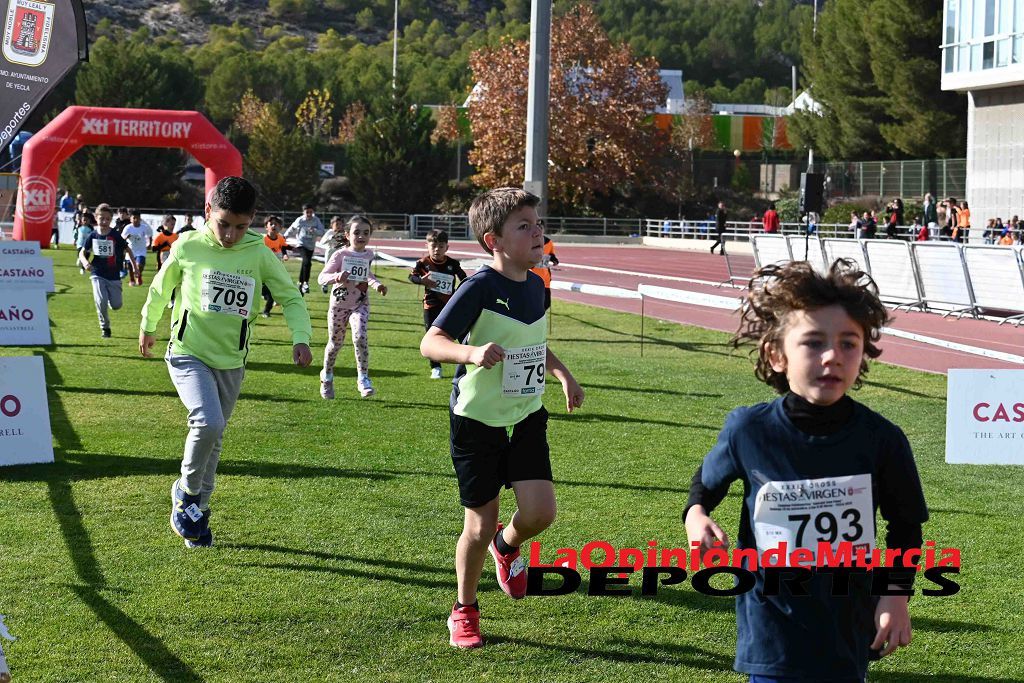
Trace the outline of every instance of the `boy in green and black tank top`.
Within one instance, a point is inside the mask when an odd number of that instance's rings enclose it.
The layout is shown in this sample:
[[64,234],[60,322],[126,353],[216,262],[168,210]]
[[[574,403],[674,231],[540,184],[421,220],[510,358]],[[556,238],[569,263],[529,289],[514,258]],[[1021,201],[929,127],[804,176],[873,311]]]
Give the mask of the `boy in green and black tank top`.
[[[481,246],[493,256],[493,262],[464,281],[421,341],[421,353],[432,361],[458,363],[450,404],[451,452],[466,517],[456,552],[458,596],[448,621],[452,646],[467,648],[483,646],[476,593],[487,551],[494,557],[499,586],[514,599],[526,596],[526,569],[518,547],[550,526],[555,514],[555,501],[546,433],[547,413],[541,402],[547,372],[561,382],[568,412],[582,405],[584,391],[546,343],[547,324],[542,279],[528,271],[543,259],[544,230],[536,210],[540,198],[517,188],[498,188],[484,193],[471,204],[469,223]],[[519,507],[506,527],[499,523],[499,497],[502,487],[514,489]]]

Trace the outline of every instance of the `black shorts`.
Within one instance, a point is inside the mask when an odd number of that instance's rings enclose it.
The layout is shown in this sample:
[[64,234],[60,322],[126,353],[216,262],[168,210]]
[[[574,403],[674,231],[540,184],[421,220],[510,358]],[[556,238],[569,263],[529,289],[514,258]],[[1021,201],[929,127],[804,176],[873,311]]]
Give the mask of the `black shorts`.
[[473,419],[457,415],[450,411],[451,433],[451,455],[459,486],[461,504],[468,508],[480,507],[497,497],[503,486],[510,489],[512,482],[528,480],[552,480],[549,447],[546,438],[548,412],[542,407],[515,425],[510,438],[505,427],[492,427]]

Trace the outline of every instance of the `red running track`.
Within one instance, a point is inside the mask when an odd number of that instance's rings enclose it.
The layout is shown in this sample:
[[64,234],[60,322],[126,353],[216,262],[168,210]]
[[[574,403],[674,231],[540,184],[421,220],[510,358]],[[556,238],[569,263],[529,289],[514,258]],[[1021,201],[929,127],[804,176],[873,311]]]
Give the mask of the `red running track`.
[[[577,283],[603,285],[635,290],[639,283],[724,296],[740,296],[743,290],[703,283],[721,283],[730,276],[724,257],[700,251],[674,250],[635,246],[604,246],[561,244],[556,247],[561,266],[554,268],[554,279]],[[949,342],[1017,355],[1024,355],[1024,331],[1007,324],[1001,326],[990,320],[942,318],[940,314],[898,311],[893,313],[892,328]],[[1020,364],[883,334],[881,360],[887,363],[930,372],[944,373],[951,368],[1022,369]],[[735,312],[696,305],[647,299],[644,305],[646,315],[663,320],[728,332],[734,332],[739,321]],[[620,311],[640,313],[640,302],[553,289],[555,299],[583,303]],[[405,258],[417,258],[422,254],[423,242],[407,240],[378,240],[374,246],[381,251]],[[452,242],[450,250],[455,258],[489,258],[476,242]],[[728,256],[733,274],[745,278],[751,274],[754,264],[752,255],[739,254]]]

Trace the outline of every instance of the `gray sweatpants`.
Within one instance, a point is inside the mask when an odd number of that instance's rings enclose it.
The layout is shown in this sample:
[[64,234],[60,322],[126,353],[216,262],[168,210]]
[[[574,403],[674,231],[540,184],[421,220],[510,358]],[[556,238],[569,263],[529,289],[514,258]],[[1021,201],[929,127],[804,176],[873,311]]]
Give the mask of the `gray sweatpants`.
[[95,304],[101,329],[110,329],[110,320],[108,309],[119,310],[122,306],[122,280],[110,280],[95,275],[91,277]]
[[227,370],[213,369],[195,357],[186,355],[167,355],[166,360],[170,376],[182,402],[189,411],[188,420],[189,432],[186,438],[181,469],[181,486],[191,495],[200,494],[200,509],[207,509],[215,483],[215,477],[221,451],[223,433],[238,398],[244,374],[244,367]]

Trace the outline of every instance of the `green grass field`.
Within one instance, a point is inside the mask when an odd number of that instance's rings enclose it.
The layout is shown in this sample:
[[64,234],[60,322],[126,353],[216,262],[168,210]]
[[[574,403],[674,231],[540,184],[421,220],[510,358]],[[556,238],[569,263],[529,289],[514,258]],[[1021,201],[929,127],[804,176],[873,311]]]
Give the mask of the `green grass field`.
[[[416,291],[400,269],[381,270],[392,294],[371,302],[371,373],[379,395],[359,399],[350,349],[339,357],[336,401],[320,400],[316,367],[300,370],[290,364],[290,337],[278,309],[270,320],[260,320],[240,401],[229,427],[212,507],[216,548],[187,551],[168,526],[169,490],[180,462],[186,417],[161,360],[140,358],[136,331],[146,288],[125,288],[125,307],[113,315],[113,339],[100,340],[88,279],[79,275],[69,250],[54,255],[59,293],[49,298],[54,347],[0,349],[2,355],[42,355],[46,366],[56,464],[0,469],[0,609],[18,642],[4,645],[15,681],[508,681],[741,681],[731,670],[735,641],[733,601],[700,595],[686,582],[651,597],[598,598],[580,594],[512,601],[499,592],[488,558],[480,597],[487,647],[470,653],[450,649],[445,621],[454,598],[453,552],[463,517],[448,453],[447,382],[431,381],[418,349],[423,324]],[[680,516],[693,470],[712,443],[729,409],[771,398],[770,390],[754,380],[750,360],[730,351],[721,333],[648,320],[644,357],[639,356],[639,317],[556,301],[551,344],[588,391],[584,409],[568,417],[557,383],[545,395],[559,510],[555,525],[540,537],[548,561],[555,550],[602,538],[618,547],[686,546]],[[1024,471],[1011,468],[944,465],[945,378],[876,364],[857,398],[902,425],[914,447],[932,517],[924,537],[963,550],[962,591],[954,597],[913,599],[914,644],[873,666],[870,681],[1024,681],[1024,603],[1021,574]],[[322,357],[327,298],[317,290],[308,297],[314,325],[314,367]],[[718,513],[735,537],[740,498],[737,484]],[[502,500],[506,519],[515,501],[507,491]]]

